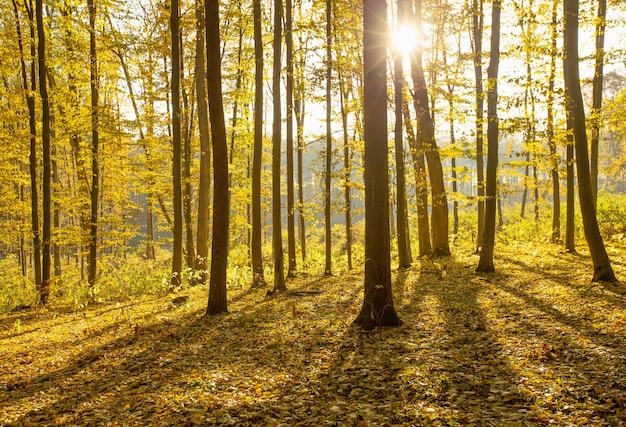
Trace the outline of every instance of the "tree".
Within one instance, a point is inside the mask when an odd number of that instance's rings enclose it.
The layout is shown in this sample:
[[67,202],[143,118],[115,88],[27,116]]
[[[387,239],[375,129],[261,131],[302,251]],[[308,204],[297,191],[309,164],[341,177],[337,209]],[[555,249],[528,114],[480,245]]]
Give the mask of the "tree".
[[273,235],[272,235],[274,258],[274,291],[279,291],[286,290],[284,275],[284,264],[282,240],[280,175],[281,155],[281,102],[280,93],[281,49],[282,27],[282,15],[283,9],[282,0],[275,0],[274,7],[273,75],[272,89],[273,97],[272,164],[272,223]]
[[389,205],[387,121],[387,91],[386,48],[385,37],[387,25],[386,0],[364,0],[363,7],[364,85],[363,89],[364,103],[365,170],[364,175],[365,189],[365,268],[363,306],[354,323],[367,331],[382,326],[399,326],[401,322],[394,308],[391,281],[390,257]]
[[478,220],[477,243],[477,250],[483,247],[483,242],[485,205],[484,157],[484,150],[483,146],[484,136],[484,100],[482,58],[483,8],[483,0],[473,0],[472,29],[475,82],[476,88],[475,92],[476,106],[476,147],[477,189],[478,200],[477,207]]
[[90,82],[91,104],[91,129],[92,133],[91,150],[91,158],[92,162],[91,173],[92,179],[90,197],[91,205],[90,226],[89,253],[89,271],[88,280],[90,287],[96,286],[97,262],[97,243],[98,221],[99,181],[100,177],[99,166],[99,83],[98,60],[98,53],[96,43],[96,26],[97,8],[94,0],[88,0],[90,38]]
[[46,42],[45,28],[43,20],[43,4],[42,0],[36,0],[35,10],[37,32],[38,36],[38,78],[42,108],[42,156],[43,166],[42,191],[42,279],[39,291],[40,303],[45,306],[48,302],[51,290],[51,255],[50,251],[51,237],[51,169],[50,104],[47,85],[47,73]]
[[564,0],[564,14],[565,18],[564,37],[564,58],[563,62],[565,87],[566,107],[571,117],[573,128],[576,158],[576,169],[578,180],[579,201],[584,230],[594,267],[593,281],[616,281],[602,238],[597,220],[590,174],[588,148],[583,100],[580,85],[578,62],[578,0]]
[[173,207],[174,212],[172,273],[171,288],[178,288],[182,282],[183,239],[182,184],[182,152],[180,91],[181,77],[181,48],[180,31],[179,0],[171,0],[170,20],[172,67],[171,73],[172,133],[173,154],[172,161]]
[[325,164],[325,171],[324,175],[325,179],[325,256],[325,275],[332,275],[332,270],[331,266],[332,260],[331,219],[331,205],[332,153],[332,131],[331,127],[332,105],[331,89],[332,75],[332,38],[331,23],[332,17],[331,0],[326,0],[326,141]]
[[498,73],[500,49],[500,21],[501,5],[500,0],[494,0],[492,8],[492,27],[490,61],[488,69],[488,87],[487,91],[488,101],[488,128],[487,132],[488,142],[486,185],[485,218],[483,238],[483,245],[480,256],[477,272],[494,272],[493,253],[495,241],[496,219],[497,177],[498,155],[498,135],[499,137],[497,106],[498,98]]
[[286,99],[287,114],[286,133],[287,190],[287,222],[288,244],[288,272],[287,277],[293,277],[296,266],[295,223],[294,190],[294,162],[293,156],[294,144],[293,117],[294,105],[293,101],[294,71],[293,38],[292,0],[286,0],[286,18],[285,22],[286,28],[285,34],[287,70]]
[[[413,99],[418,128],[417,137],[417,145],[413,149],[418,152],[423,150],[428,164],[428,174],[430,179],[432,198],[432,213],[431,217],[432,237],[432,255],[436,257],[450,254],[448,235],[448,208],[443,175],[443,170],[435,138],[434,123],[429,108],[429,97],[422,64],[422,49],[418,42],[418,48],[411,59],[411,71],[413,83]],[[415,18],[417,23],[418,32],[421,33],[422,0],[416,0]]]
[[209,294],[207,314],[213,315],[227,311],[227,304],[226,273],[228,261],[229,213],[229,183],[227,141],[223,106],[220,49],[219,0],[206,0],[205,6],[206,20],[206,35],[208,90],[208,102],[213,148],[214,170],[213,229]]
[[553,205],[551,242],[557,243],[561,240],[560,203],[560,193],[559,170],[560,156],[557,152],[556,145],[556,135],[554,123],[554,102],[555,88],[556,68],[557,46],[557,18],[558,0],[553,0],[551,16],[550,45],[550,67],[548,80],[547,109],[547,127],[546,131],[550,153],[550,158],[552,183]]
[[[408,210],[406,200],[406,190],[405,173],[403,131],[404,77],[402,67],[403,55],[399,50],[394,53],[394,96],[395,118],[394,134],[395,150],[396,182],[397,204],[397,238],[399,262],[399,268],[410,268],[412,260],[408,222]],[[401,28],[405,25],[406,13],[406,1],[400,0],[397,3],[398,12],[397,15],[397,25]]]
[[197,253],[194,270],[200,271],[200,280],[202,284],[206,283],[208,262],[209,203],[211,150],[210,141],[206,83],[205,46],[205,24],[204,1],[198,0],[196,4],[196,40],[195,75],[198,121],[198,126],[200,142],[200,165],[198,191],[198,210],[196,239]]
[[592,188],[594,205],[597,205],[598,177],[599,142],[601,123],[601,115],[603,92],[604,64],[604,45],[606,22],[606,12],[607,4],[606,0],[598,0],[598,7],[595,31],[596,43],[595,61],[593,83],[592,105],[590,127],[590,162],[591,184]]
[[[29,170],[31,190],[31,226],[33,242],[34,273],[35,285],[38,290],[42,288],[41,253],[41,239],[39,223],[39,201],[37,173],[37,144],[36,134],[37,130],[36,113],[36,101],[35,97],[36,85],[36,57],[35,26],[32,5],[32,1],[27,9],[29,21],[30,33],[30,54],[31,58],[30,69],[31,70],[27,71],[23,39],[21,29],[17,2],[13,0],[16,28],[18,39],[18,46],[20,54],[20,62],[23,88],[26,95],[26,99],[29,116],[29,130],[30,134],[29,141]],[[24,270],[25,262],[23,257],[23,269]]]
[[251,200],[252,208],[252,225],[251,248],[252,262],[253,278],[252,287],[265,287],[264,269],[263,266],[261,245],[262,241],[261,202],[261,184],[263,125],[263,46],[261,27],[261,0],[253,0],[254,27],[255,73],[254,129]]

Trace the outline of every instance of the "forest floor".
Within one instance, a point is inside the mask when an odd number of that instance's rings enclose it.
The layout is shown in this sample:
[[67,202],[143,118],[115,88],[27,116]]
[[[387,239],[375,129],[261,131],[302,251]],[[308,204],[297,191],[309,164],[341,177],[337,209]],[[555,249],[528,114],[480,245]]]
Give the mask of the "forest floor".
[[[172,307],[172,295],[119,303],[103,303],[80,311],[59,307],[33,309],[0,316],[0,424],[15,426],[69,425],[156,426],[214,425],[305,426],[325,425],[370,426],[489,425],[500,426],[626,426],[626,285],[590,284],[592,266],[588,256],[563,253],[561,247],[513,244],[498,248],[495,274],[475,274],[477,256],[458,250],[454,256],[436,260],[419,259],[410,270],[394,273],[395,306],[404,323],[401,327],[362,332],[351,325],[362,303],[362,274],[358,272],[327,278],[303,274],[288,284],[293,292],[266,297],[266,290],[229,289],[229,314],[209,318],[203,317],[208,292],[206,286],[187,289],[188,303]],[[626,279],[626,250],[609,249],[618,278]]]

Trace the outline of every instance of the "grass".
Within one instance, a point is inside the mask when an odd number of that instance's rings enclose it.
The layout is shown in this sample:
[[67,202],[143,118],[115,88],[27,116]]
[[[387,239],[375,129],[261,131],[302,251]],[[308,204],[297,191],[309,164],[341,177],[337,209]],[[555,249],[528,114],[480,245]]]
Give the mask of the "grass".
[[[0,316],[0,422],[6,425],[270,425],[355,425],[362,426],[490,425],[499,426],[570,425],[616,426],[626,423],[626,291],[621,285],[591,284],[591,262],[588,256],[562,253],[560,246],[513,243],[497,247],[496,274],[481,275],[474,273],[478,258],[466,248],[455,247],[454,256],[438,260],[418,259],[411,270],[396,272],[394,279],[395,304],[404,326],[364,333],[350,325],[362,303],[362,273],[358,271],[328,278],[304,273],[289,283],[290,290],[313,291],[267,297],[264,290],[250,290],[241,284],[229,288],[229,315],[204,318],[208,288],[198,287],[187,289],[188,303],[173,307],[172,296],[151,296],[127,302],[101,304],[78,310],[73,306],[32,309]],[[611,254],[618,277],[625,277],[625,251],[612,246]]]

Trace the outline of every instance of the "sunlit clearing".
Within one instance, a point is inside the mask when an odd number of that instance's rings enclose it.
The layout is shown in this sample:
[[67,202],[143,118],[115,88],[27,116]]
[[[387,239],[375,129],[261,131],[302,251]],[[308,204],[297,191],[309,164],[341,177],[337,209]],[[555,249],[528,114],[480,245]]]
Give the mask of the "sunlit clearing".
[[406,26],[406,25],[398,28],[393,32],[392,37],[392,48],[394,52],[398,52],[403,55],[407,55],[413,52],[413,50],[417,47],[418,41],[418,35],[416,29],[411,26]]

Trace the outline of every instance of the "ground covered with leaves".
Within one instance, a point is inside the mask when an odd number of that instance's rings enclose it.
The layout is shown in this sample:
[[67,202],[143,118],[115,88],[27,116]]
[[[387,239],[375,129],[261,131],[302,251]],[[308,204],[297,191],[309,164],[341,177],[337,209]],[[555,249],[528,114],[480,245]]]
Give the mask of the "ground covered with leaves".
[[[186,425],[283,426],[343,425],[354,426],[503,425],[616,426],[626,424],[626,285],[591,284],[591,261],[587,256],[562,253],[558,246],[511,245],[499,249],[495,274],[474,274],[477,257],[462,250],[447,259],[415,261],[413,269],[394,274],[395,304],[404,326],[363,333],[351,326],[362,302],[362,274],[358,272],[327,278],[303,274],[289,283],[292,292],[267,297],[265,290],[230,289],[229,314],[210,318],[203,317],[208,291],[201,286],[187,290],[188,300],[172,305],[173,296],[99,305],[76,311],[58,307],[25,310],[0,317],[0,424],[16,426],[65,425],[119,425],[182,426]],[[610,250],[618,277],[626,278],[625,251]]]

